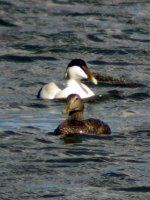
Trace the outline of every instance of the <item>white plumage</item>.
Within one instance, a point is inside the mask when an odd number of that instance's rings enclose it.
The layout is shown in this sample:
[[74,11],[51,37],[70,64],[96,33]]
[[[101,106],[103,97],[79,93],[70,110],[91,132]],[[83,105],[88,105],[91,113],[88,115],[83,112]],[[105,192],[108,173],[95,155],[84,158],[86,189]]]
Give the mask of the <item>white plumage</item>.
[[74,59],[69,63],[65,73],[66,85],[67,86],[63,89],[61,89],[53,82],[51,82],[43,86],[40,90],[38,94],[38,97],[44,99],[50,99],[67,98],[69,94],[75,93],[79,95],[80,95],[81,98],[87,98],[95,95],[93,91],[91,89],[81,82],[82,79],[86,79],[90,80],[95,84],[97,84],[97,80],[96,79],[87,67],[85,62],[83,60],[79,59]]

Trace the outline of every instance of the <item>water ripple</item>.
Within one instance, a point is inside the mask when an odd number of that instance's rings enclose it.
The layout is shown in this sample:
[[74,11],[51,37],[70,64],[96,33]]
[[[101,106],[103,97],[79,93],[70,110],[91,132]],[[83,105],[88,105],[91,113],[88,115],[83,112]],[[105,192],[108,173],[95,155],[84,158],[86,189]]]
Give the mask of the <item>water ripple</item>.
[[118,188],[120,189],[114,188],[114,190],[121,191],[134,192],[142,193],[149,192],[150,192],[150,187],[148,186],[138,186],[140,187],[136,187],[122,188]]
[[5,20],[1,19],[0,20],[0,26],[11,27],[16,27],[16,25]]
[[[60,0],[42,1],[38,0],[22,1],[2,0],[0,4],[0,66],[1,74],[0,83],[1,87],[0,94],[0,172],[0,193],[1,199],[55,199],[60,200],[64,199],[103,200],[109,199],[118,200],[149,199],[150,187],[149,189],[150,171],[149,165],[150,157],[149,148],[150,144],[149,107],[149,57],[150,53],[149,40],[149,0],[127,2],[126,0],[106,1],[89,0],[85,1],[77,0]],[[113,133],[109,136],[100,136],[86,135],[71,137],[60,137],[54,136],[53,131],[67,116],[61,115],[65,100],[37,100],[36,95],[42,85],[53,80],[63,89],[63,78],[66,67],[72,58],[80,58],[85,60],[92,71],[99,81],[97,85],[87,82],[85,83],[96,93],[95,97],[85,100],[85,118],[95,117],[103,120],[110,125]]]
[[0,61],[5,61],[3,60],[10,62],[32,62],[40,60],[40,61],[47,60],[51,60],[49,61],[53,60],[57,60],[56,59],[52,57],[40,56],[23,56],[9,55],[3,55],[1,56],[0,57]]

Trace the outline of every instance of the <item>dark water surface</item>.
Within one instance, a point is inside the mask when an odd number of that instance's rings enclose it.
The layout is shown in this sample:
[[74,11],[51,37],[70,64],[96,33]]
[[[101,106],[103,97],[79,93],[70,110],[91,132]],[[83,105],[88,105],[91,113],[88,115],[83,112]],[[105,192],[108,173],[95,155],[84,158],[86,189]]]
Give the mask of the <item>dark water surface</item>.
[[[150,95],[149,91],[150,77],[150,2],[146,0],[126,0],[104,1],[93,0],[89,1],[67,0],[13,0],[2,0],[0,4],[0,95],[0,200],[20,200],[33,199],[42,200],[46,199],[67,200],[75,200],[79,199],[86,200],[150,200]],[[53,80],[62,85],[64,72],[69,61],[74,58],[81,58],[85,60],[92,71],[116,78],[123,77],[136,85],[124,85],[109,83],[100,83],[95,86],[88,82],[97,95],[102,94],[101,98],[86,102],[85,117],[94,117],[102,119],[109,124],[112,130],[112,136],[102,137],[91,136],[66,140],[53,136],[52,132],[65,117],[61,113],[64,103],[63,101],[37,100],[35,95],[43,84]]]

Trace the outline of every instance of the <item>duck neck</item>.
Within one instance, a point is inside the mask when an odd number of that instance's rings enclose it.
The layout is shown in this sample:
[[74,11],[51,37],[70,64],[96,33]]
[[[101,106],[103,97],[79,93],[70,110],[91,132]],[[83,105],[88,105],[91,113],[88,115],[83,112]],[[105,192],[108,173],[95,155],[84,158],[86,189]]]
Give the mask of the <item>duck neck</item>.
[[80,85],[81,84],[80,80],[74,79],[70,79],[66,80],[66,85],[69,86]]
[[83,119],[83,111],[72,111],[69,113],[68,120],[70,121],[74,121],[74,120],[78,121],[82,121]]

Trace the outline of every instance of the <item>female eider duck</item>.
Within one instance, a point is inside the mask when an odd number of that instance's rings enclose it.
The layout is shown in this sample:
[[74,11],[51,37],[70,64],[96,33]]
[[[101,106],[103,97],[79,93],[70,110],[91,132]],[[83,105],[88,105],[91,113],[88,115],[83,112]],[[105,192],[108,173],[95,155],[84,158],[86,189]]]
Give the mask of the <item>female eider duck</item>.
[[54,134],[56,135],[60,135],[79,134],[95,134],[99,135],[106,134],[111,134],[111,131],[108,125],[105,123],[97,119],[92,118],[84,120],[83,115],[84,105],[82,100],[78,94],[72,94],[68,96],[66,105],[64,108],[63,113],[65,114],[69,113],[68,119],[67,119],[63,122],[55,129]]
[[65,73],[66,85],[66,89],[65,87],[62,91],[54,82],[51,82],[43,86],[38,93],[37,97],[43,99],[52,99],[67,98],[69,94],[76,93],[82,98],[87,98],[95,95],[93,91],[84,84],[82,83],[81,82],[82,79],[87,79],[94,83],[95,84],[97,84],[97,81],[93,74],[91,73],[86,64],[85,61],[84,61],[80,59],[73,59],[68,65]]

